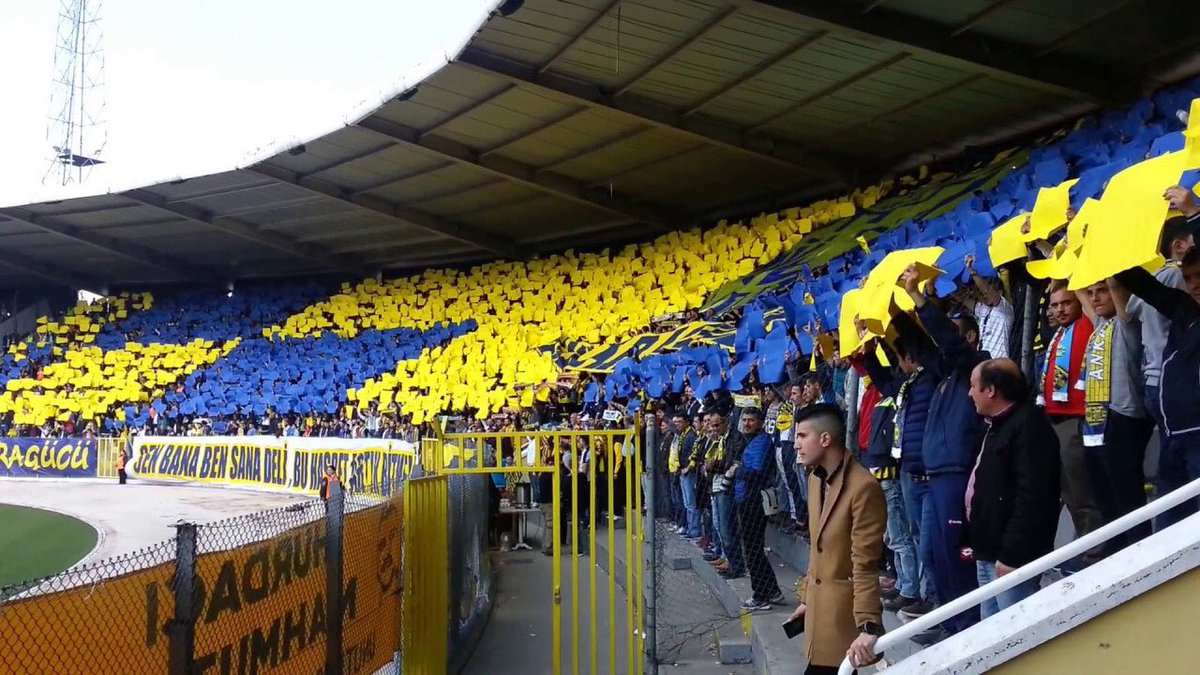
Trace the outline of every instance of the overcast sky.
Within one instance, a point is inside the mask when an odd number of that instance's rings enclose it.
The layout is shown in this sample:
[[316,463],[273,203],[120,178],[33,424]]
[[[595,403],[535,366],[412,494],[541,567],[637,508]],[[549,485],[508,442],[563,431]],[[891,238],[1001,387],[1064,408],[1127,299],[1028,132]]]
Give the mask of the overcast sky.
[[172,178],[230,169],[265,150],[325,133],[379,103],[383,97],[417,81],[469,36],[495,0],[210,0],[187,2],[156,0],[105,0],[101,12],[105,66],[104,101],[108,140],[101,158],[109,164],[94,170],[85,185],[66,189],[42,182],[52,155],[46,133],[50,109],[59,0],[0,0],[0,205],[11,205],[77,194],[92,194]]

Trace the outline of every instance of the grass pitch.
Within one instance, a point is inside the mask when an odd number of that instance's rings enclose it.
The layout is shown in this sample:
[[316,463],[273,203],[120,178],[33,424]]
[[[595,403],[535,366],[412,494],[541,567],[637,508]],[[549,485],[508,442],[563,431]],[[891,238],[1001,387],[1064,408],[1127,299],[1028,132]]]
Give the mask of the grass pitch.
[[40,509],[0,504],[0,596],[3,587],[63,571],[79,561],[90,552],[97,542],[98,534],[94,528],[82,521],[72,517]]

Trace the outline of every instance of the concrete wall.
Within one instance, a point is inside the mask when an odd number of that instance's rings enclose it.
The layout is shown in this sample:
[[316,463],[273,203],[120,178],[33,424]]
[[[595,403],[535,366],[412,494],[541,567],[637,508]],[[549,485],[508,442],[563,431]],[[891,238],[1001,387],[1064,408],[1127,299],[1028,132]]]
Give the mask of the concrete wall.
[[1200,673],[1192,654],[1195,628],[1200,627],[1200,514],[1194,515],[1078,573],[1057,581],[1026,600],[962,632],[894,664],[887,671],[888,675],[971,675],[975,673]]
[[1193,653],[1196,629],[1200,629],[1200,568],[1192,570],[1141,595],[994,669],[992,673],[1011,675],[1030,673],[1195,673],[1198,669]]

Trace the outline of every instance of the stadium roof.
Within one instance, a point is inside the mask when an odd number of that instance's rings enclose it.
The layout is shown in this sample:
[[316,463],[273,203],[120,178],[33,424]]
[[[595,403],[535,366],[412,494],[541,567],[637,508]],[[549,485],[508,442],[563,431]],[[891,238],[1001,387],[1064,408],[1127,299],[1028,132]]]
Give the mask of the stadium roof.
[[483,25],[454,60],[354,123],[235,170],[89,197],[0,209],[0,286],[46,281],[84,288],[338,272],[356,274],[464,263],[639,239],[727,214],[796,204],[808,197],[838,192],[979,134],[1002,137],[1100,105],[1130,101],[1159,74],[1194,52],[1200,38],[1175,2],[1146,0],[507,0]]

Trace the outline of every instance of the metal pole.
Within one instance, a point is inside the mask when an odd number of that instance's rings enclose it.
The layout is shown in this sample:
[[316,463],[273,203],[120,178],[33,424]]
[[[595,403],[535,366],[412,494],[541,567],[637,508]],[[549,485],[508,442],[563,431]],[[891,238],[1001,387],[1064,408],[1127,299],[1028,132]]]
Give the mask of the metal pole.
[[331,482],[329,499],[326,503],[326,533],[324,550],[326,566],[326,606],[327,626],[325,675],[343,675],[343,527],[344,493],[339,482]]
[[169,659],[168,666],[170,675],[186,675],[191,673],[194,657],[196,555],[197,551],[197,527],[194,523],[180,523],[175,526],[177,532],[175,566],[173,582],[175,609],[173,618],[168,629],[169,641]]
[[643,474],[649,478],[641,482],[646,486],[644,529],[647,539],[649,573],[645,593],[644,633],[646,637],[646,649],[647,671],[652,675],[657,675],[658,668],[656,632],[656,604],[657,586],[656,582],[658,571],[656,538],[656,461],[657,429],[653,416],[648,416],[646,421],[644,454],[646,460]]
[[850,368],[847,374],[848,388],[846,394],[846,420],[846,447],[857,453],[859,448],[857,444],[859,419],[858,412],[858,402],[861,379],[856,370]]
[[1023,320],[1022,324],[1021,361],[1022,370],[1026,375],[1028,381],[1033,382],[1036,375],[1034,371],[1034,359],[1033,348],[1035,332],[1039,317],[1038,312],[1039,296],[1038,289],[1032,281],[1026,280],[1025,284]]

